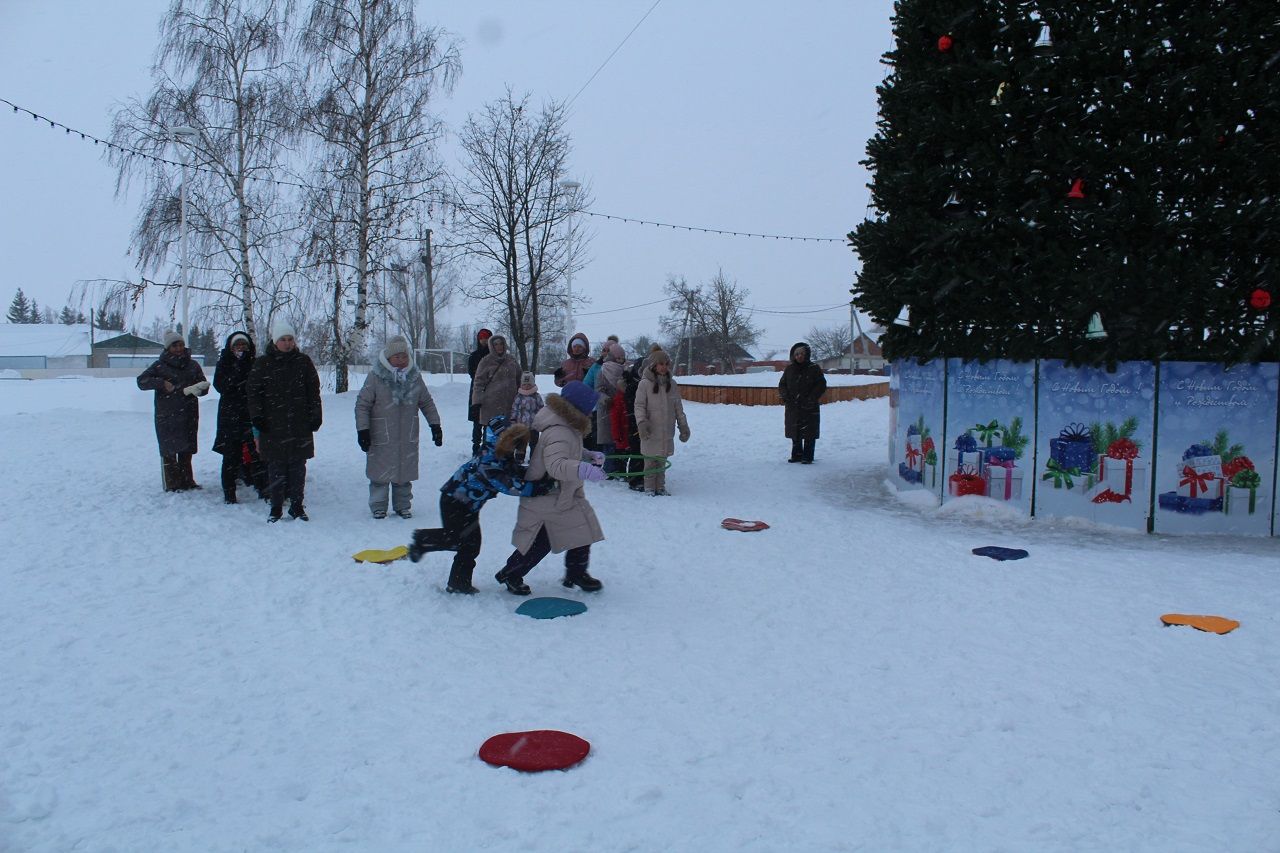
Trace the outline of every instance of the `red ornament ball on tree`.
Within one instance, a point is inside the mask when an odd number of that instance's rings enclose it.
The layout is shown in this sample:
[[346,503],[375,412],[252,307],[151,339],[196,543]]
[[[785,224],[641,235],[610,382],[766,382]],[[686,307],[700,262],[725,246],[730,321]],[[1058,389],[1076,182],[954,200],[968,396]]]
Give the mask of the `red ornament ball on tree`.
[[1269,308],[1271,301],[1271,295],[1267,290],[1259,288],[1253,291],[1249,300],[1251,307],[1260,311]]
[[937,44],[938,50],[943,53],[950,51],[953,45],[953,40],[951,36],[945,34],[938,38]]

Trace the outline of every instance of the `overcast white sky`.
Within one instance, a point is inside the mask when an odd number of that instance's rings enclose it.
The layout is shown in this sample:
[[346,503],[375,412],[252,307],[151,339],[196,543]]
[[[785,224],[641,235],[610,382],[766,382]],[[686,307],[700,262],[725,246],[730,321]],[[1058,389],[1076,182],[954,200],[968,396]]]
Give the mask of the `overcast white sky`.
[[[797,0],[789,4],[743,0],[663,0],[573,104],[570,122],[577,176],[593,186],[596,212],[663,222],[759,233],[841,238],[866,214],[868,174],[858,164],[875,123],[875,86],[884,74],[878,57],[890,47],[891,0]],[[814,325],[848,324],[848,307],[811,314],[774,314],[766,311],[810,311],[846,303],[857,260],[843,243],[787,242],[701,234],[593,219],[589,265],[573,284],[592,304],[578,308],[578,326],[595,341],[612,332],[626,338],[656,333],[663,304],[616,312],[612,310],[658,299],[668,273],[703,282],[721,268],[746,289],[765,334],[755,354],[785,349]],[[115,198],[113,173],[94,146],[6,110],[0,114],[0,153],[4,188],[0,214],[0,300],[6,306],[18,286],[42,303],[61,308],[77,279],[137,277],[127,252],[137,198]],[[106,138],[114,105],[149,90],[157,27],[168,0],[0,0],[0,96],[73,127]],[[571,98],[653,4],[651,0],[474,0],[468,3],[418,3],[419,21],[444,27],[462,40],[463,77],[440,111],[453,126],[509,84],[540,98]],[[473,306],[458,305],[449,320],[462,323],[480,316]]]

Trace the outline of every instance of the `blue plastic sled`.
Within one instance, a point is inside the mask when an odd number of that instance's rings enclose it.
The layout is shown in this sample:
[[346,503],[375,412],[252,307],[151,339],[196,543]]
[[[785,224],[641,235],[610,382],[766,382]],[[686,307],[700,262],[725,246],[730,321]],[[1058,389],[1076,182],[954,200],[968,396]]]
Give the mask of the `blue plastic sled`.
[[541,597],[527,600],[516,609],[516,613],[538,619],[548,619],[581,614],[589,608],[583,603],[578,601],[554,597]]
[[1019,549],[1007,548],[996,546],[986,546],[978,548],[972,549],[972,553],[979,556],[985,556],[999,561],[1023,559],[1029,556],[1027,550]]

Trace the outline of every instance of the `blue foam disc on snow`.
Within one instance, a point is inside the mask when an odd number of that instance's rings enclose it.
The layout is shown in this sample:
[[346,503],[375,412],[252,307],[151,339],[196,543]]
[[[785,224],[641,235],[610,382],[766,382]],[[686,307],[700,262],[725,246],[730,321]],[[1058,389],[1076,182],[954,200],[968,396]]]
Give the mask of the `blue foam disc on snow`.
[[578,601],[555,597],[541,597],[530,599],[524,602],[516,609],[516,613],[538,619],[548,619],[581,614],[589,608],[583,603]]
[[1029,556],[1027,550],[1001,547],[997,546],[985,546],[978,548],[972,549],[972,553],[979,556],[985,556],[999,561],[1023,559]]

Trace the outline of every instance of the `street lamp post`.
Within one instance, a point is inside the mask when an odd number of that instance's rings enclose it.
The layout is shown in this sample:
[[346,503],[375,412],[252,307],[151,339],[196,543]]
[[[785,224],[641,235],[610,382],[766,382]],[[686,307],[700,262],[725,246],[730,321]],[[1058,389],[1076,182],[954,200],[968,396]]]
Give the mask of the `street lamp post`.
[[559,185],[562,190],[568,193],[570,200],[568,246],[569,244],[567,275],[566,326],[566,335],[574,335],[572,273],[573,275],[573,228],[577,202],[577,193],[581,186],[580,182],[573,180],[562,180]]
[[176,143],[185,143],[181,148],[182,158],[182,175],[180,191],[180,229],[182,328],[184,340],[190,335],[189,322],[189,270],[187,248],[186,206],[188,170],[191,160],[191,141],[199,135],[195,128],[186,126],[168,128],[170,137]]

